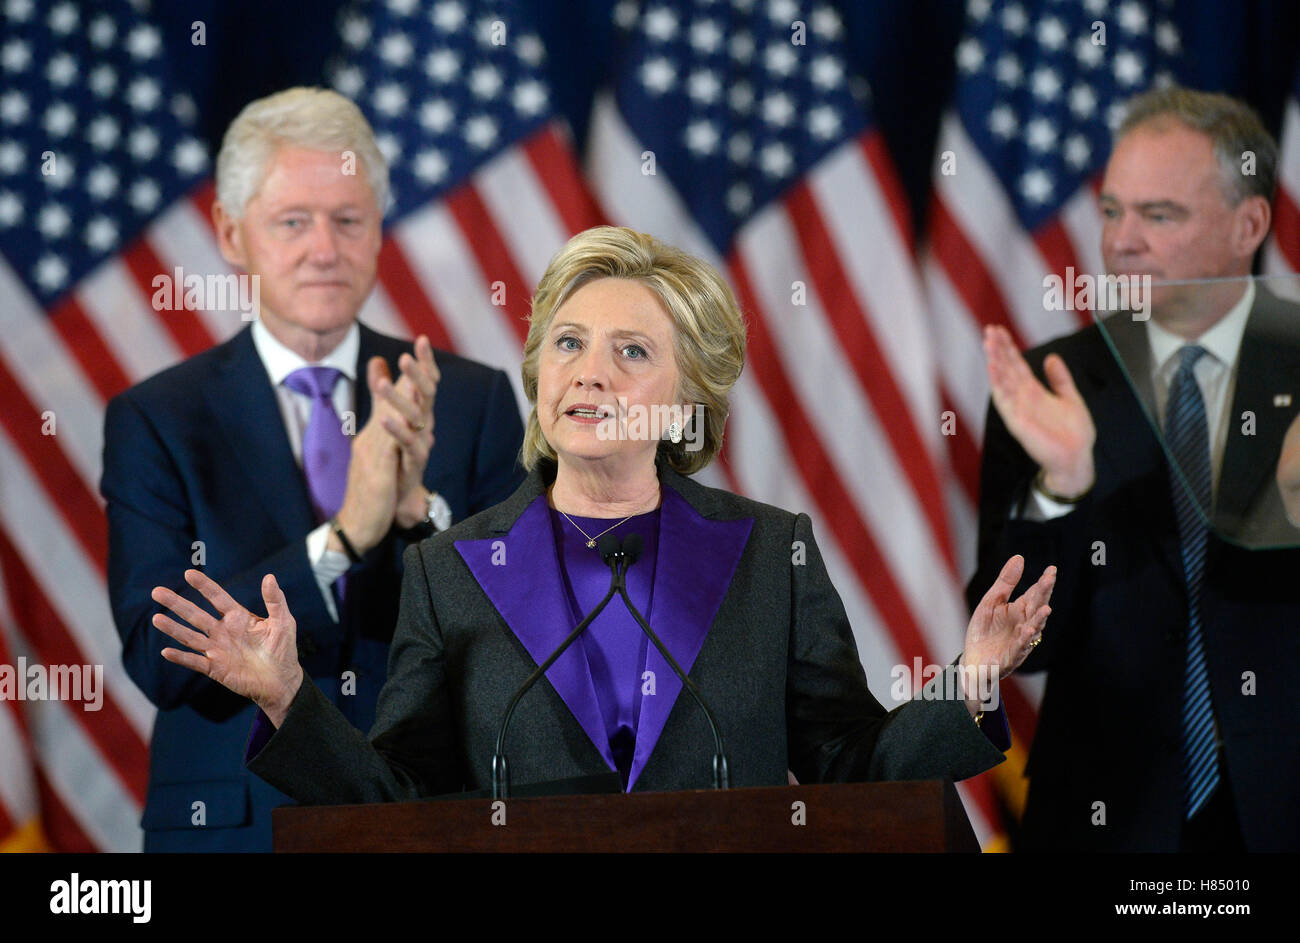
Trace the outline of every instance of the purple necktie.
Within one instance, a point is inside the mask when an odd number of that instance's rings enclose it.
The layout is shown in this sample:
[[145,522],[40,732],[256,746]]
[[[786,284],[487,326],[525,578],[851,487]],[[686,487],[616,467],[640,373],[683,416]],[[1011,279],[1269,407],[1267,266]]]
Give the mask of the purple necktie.
[[342,372],[335,368],[315,366],[299,368],[285,378],[284,383],[289,389],[312,398],[313,406],[302,444],[302,463],[314,507],[321,521],[331,518],[341,509],[346,488],[350,448],[349,438],[342,431],[341,422],[331,399],[333,388]]

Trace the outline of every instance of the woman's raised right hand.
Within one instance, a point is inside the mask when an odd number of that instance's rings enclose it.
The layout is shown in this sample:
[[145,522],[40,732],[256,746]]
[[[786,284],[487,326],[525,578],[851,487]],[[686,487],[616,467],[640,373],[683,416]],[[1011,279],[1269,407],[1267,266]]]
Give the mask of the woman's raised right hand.
[[150,597],[195,628],[188,627],[163,613],[154,614],[152,622],[157,629],[193,651],[165,648],[161,653],[166,660],[198,672],[256,703],[278,728],[305,676],[297,659],[296,624],[283,593],[272,574],[265,575],[261,589],[268,616],[260,619],[236,602],[224,589],[203,573],[192,568],[184,573],[186,582],[204,596],[220,615],[218,619],[167,587],[155,587]]

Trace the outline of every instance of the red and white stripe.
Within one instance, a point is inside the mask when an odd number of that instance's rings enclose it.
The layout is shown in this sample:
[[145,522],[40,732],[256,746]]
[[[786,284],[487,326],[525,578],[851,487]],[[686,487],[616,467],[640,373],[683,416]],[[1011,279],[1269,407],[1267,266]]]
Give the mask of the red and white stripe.
[[[9,269],[0,262],[0,289],[7,298],[0,335],[0,380],[5,408],[0,415],[0,575],[7,604],[3,626],[11,655],[46,664],[103,665],[105,694],[102,710],[88,713],[75,703],[25,702],[23,710],[35,760],[45,830],[57,848],[139,849],[138,819],[147,777],[147,743],[154,710],[123,671],[118,640],[109,612],[105,579],[107,539],[98,486],[104,403],[140,365],[97,360],[106,347],[97,324],[113,324],[109,300],[78,291],[48,317]],[[104,276],[102,268],[95,284],[117,283],[117,303],[132,292],[127,275]],[[69,347],[69,337],[82,343],[76,351]]]
[[[960,647],[967,616],[960,586],[966,565],[954,535],[969,534],[974,513],[969,501],[948,514],[954,488],[940,430],[942,397],[933,340],[916,272],[904,202],[879,138],[869,133],[829,154],[779,202],[762,210],[739,234],[732,253],[720,259],[676,193],[659,175],[641,173],[643,146],[626,125],[611,97],[601,94],[595,103],[588,146],[588,177],[612,221],[648,232],[704,257],[726,272],[748,321],[747,369],[733,392],[723,470],[725,485],[757,499],[809,513],[830,574],[845,605],[873,692],[889,703],[892,667],[919,655],[927,663],[947,663]],[[982,840],[992,833],[994,810],[990,788],[982,779],[963,786],[963,795]],[[805,286],[806,304],[791,303],[798,282]]]

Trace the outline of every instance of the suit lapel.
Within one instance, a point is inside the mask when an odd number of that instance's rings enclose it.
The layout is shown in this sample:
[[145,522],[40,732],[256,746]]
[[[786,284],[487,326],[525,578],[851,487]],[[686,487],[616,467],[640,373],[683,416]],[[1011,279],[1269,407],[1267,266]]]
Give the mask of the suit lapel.
[[246,328],[226,344],[225,355],[219,360],[211,382],[204,386],[210,410],[230,447],[230,460],[238,465],[250,480],[252,494],[287,542],[301,538],[317,524],[303,475],[293,455],[275,394],[253,343],[250,329]]
[[367,366],[370,359],[376,356],[383,357],[389,366],[390,373],[395,383],[400,375],[396,361],[397,355],[386,349],[381,344],[383,337],[359,322],[359,337],[358,360],[355,368],[354,401],[356,416],[356,430],[359,431],[369,419],[372,407],[372,402],[367,380]]
[[[503,535],[479,540],[460,540],[454,544],[477,582],[510,629],[537,665],[544,662],[574,627],[570,606],[565,596],[545,494],[537,494]],[[580,642],[575,641],[546,672],[546,678],[590,739],[611,770],[616,769],[587,662]],[[609,605],[622,605],[616,599]]]
[[[1265,489],[1273,487],[1279,447],[1296,412],[1295,404],[1300,395],[1300,341],[1296,334],[1297,328],[1287,317],[1273,315],[1271,298],[1260,289],[1256,306],[1242,339],[1238,361],[1236,386],[1229,413],[1221,420],[1228,424],[1215,510],[1216,524],[1231,536],[1242,536],[1242,526],[1254,506],[1264,498]],[[1246,412],[1254,416],[1253,434],[1243,433]],[[1286,406],[1275,405],[1275,395],[1287,395]]]
[[[689,675],[723,601],[753,527],[753,518],[725,521],[705,519],[673,486],[680,487],[681,478],[661,468],[662,496],[658,550],[654,582],[652,627],[681,667]],[[647,650],[646,670],[653,672],[655,694],[642,694],[635,750],[629,776],[629,791],[653,754],[669,717],[679,699],[683,685],[659,651],[651,644]],[[699,709],[691,702],[685,709]]]

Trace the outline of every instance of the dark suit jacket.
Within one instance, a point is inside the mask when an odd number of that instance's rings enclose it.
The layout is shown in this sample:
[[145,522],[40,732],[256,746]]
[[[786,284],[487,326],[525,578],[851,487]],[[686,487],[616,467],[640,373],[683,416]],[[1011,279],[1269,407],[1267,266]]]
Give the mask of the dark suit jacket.
[[[825,571],[808,518],[701,485],[659,463],[662,498],[652,622],[715,712],[726,743],[734,786],[782,785],[790,769],[803,782],[972,776],[1000,762],[1003,755],[975,725],[961,700],[915,700],[888,714],[869,692],[843,606]],[[354,728],[312,687],[304,684],[280,728],[251,742],[249,768],[302,803],[320,804],[402,800],[488,787],[495,736],[508,699],[571,628],[544,493],[546,478],[539,469],[506,502],[408,550],[401,609],[385,688],[369,738]],[[608,756],[579,645],[568,667],[558,661],[518,707],[507,744],[513,784],[523,784],[599,774],[615,768]],[[661,662],[652,661],[658,693],[643,698],[632,774],[634,791],[707,788],[714,744],[702,714]]]
[[[395,531],[348,572],[348,589],[338,623],[330,617],[305,552],[305,535],[317,525],[302,472],[293,456],[275,395],[247,328],[228,341],[163,372],[114,398],[106,410],[103,485],[109,523],[109,592],[127,671],[159,710],[153,731],[149,791],[143,818],[146,850],[270,850],[269,810],[287,799],[247,773],[241,761],[255,712],[252,704],[189,670],[162,660],[160,649],[175,643],[152,627],[152,587],[165,584],[197,600],[181,576],[202,548],[205,571],[252,612],[264,612],[259,581],[271,571],[295,606],[301,663],[323,693],[357,723],[369,724],[386,672],[387,649],[395,621],[405,541]],[[523,479],[516,458],[523,431],[513,393],[504,373],[440,350],[436,357],[442,377],[435,402],[435,443],[426,468],[425,485],[445,497],[456,520],[499,502]],[[371,356],[384,356],[396,376],[398,355],[412,345],[362,327],[356,389],[357,429],[371,412],[364,366]],[[355,672],[355,694],[340,690],[344,670]],[[202,802],[206,823],[196,824],[195,803]]]
[[[1008,554],[1025,554],[1027,578],[1051,563],[1060,567],[1048,628],[1022,671],[1048,670],[1047,687],[1027,766],[1030,787],[1018,848],[1177,851],[1181,833],[1181,715],[1188,609],[1168,463],[1141,405],[1152,402],[1146,325],[1119,317],[1107,322],[1107,333],[1137,382],[1128,382],[1102,332],[1094,325],[1028,353],[1038,375],[1047,352],[1063,356],[1097,426],[1095,488],[1074,511],[1049,522],[1009,519],[1026,495],[1037,467],[1009,434],[994,408],[989,408],[981,483],[979,566],[967,592],[972,606]],[[1222,739],[1222,756],[1248,850],[1300,849],[1300,556],[1294,551],[1249,549],[1211,535],[1203,586],[1203,623],[1213,702]],[[1282,437],[1300,406],[1300,311],[1259,289],[1240,351],[1215,513],[1217,525],[1255,541],[1298,542],[1300,534],[1286,522],[1274,477]],[[1247,410],[1255,416],[1254,435],[1242,434]],[[1105,824],[1093,824],[1097,802],[1104,803]],[[1278,393],[1296,394],[1284,405],[1273,404]]]

